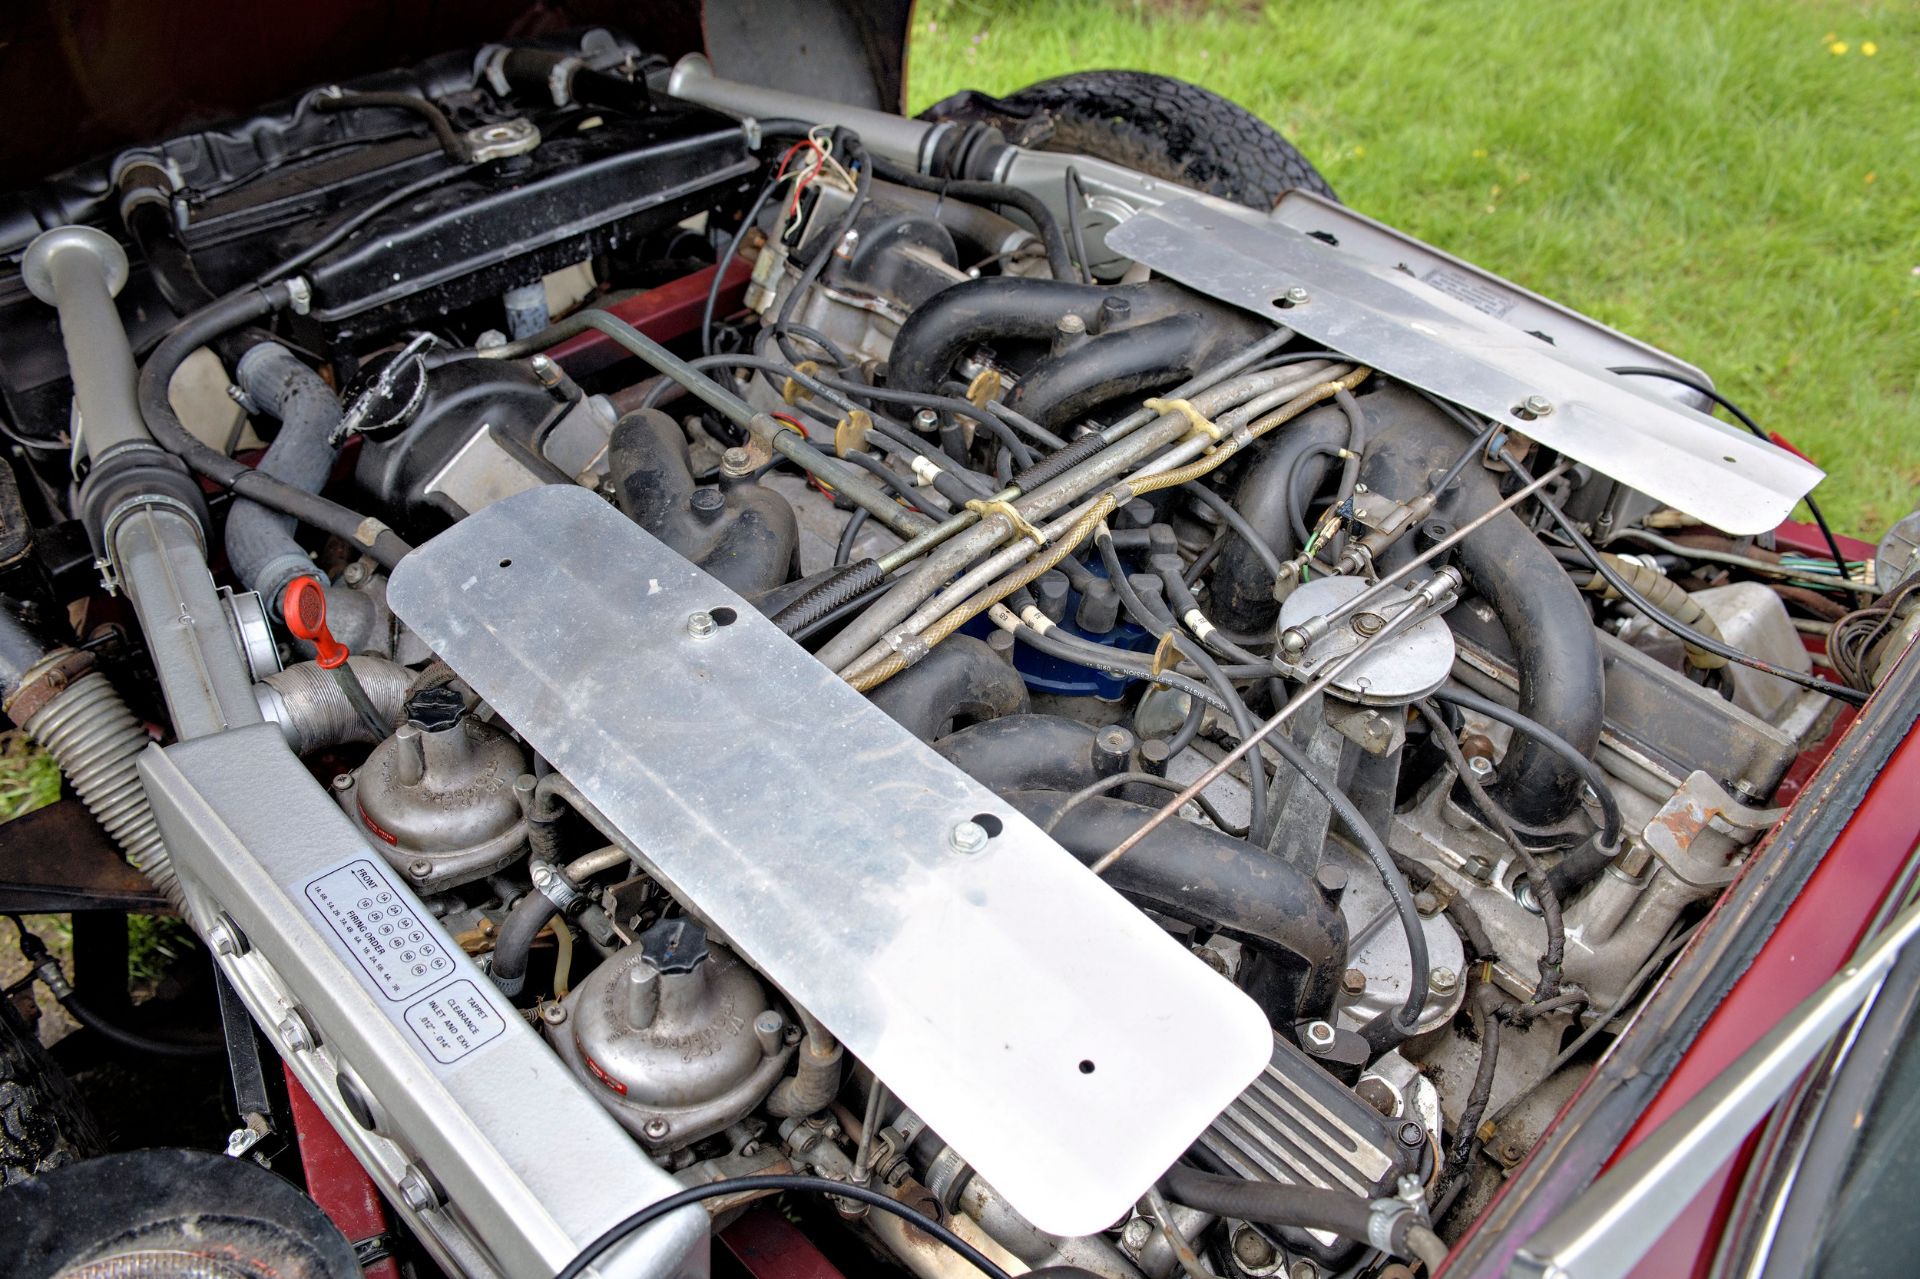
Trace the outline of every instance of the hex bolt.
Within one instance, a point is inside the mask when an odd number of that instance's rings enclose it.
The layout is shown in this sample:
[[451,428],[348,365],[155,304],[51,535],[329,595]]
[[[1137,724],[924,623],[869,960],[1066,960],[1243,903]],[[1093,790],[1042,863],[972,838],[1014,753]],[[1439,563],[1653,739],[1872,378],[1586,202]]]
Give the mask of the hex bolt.
[[711,636],[716,630],[715,622],[712,614],[704,610],[692,613],[687,620],[687,631],[690,636],[697,639],[703,639]]
[[732,447],[724,451],[721,461],[721,470],[725,476],[737,478],[749,474],[753,468],[753,456],[748,449],[741,447]]
[[1343,992],[1350,996],[1360,996],[1366,992],[1368,984],[1366,976],[1359,968],[1347,968],[1343,974],[1341,983]]
[[221,914],[209,925],[205,937],[206,944],[215,954],[230,957],[243,953],[243,947],[238,929],[226,915]]
[[317,1046],[311,1029],[303,1015],[296,1009],[290,1009],[276,1024],[276,1030],[289,1051],[297,1053],[309,1052]]
[[1310,1261],[1303,1259],[1292,1262],[1287,1271],[1287,1279],[1319,1279],[1320,1270]]
[[1597,805],[1599,801],[1598,793],[1590,783],[1582,785],[1580,796],[1583,803],[1589,805]]
[[1297,285],[1287,289],[1284,295],[1286,303],[1291,306],[1297,306],[1307,304],[1311,299],[1311,295],[1305,287]]
[[1527,415],[1534,418],[1546,417],[1554,412],[1554,406],[1552,402],[1542,395],[1535,394],[1527,397],[1523,403],[1523,407]]
[[1331,1024],[1323,1020],[1316,1020],[1309,1023],[1304,1030],[1304,1039],[1309,1050],[1327,1051],[1335,1044],[1336,1032]]
[[930,434],[936,432],[939,428],[939,418],[937,412],[932,409],[921,409],[914,415],[913,426],[919,433]]
[[949,834],[949,842],[954,851],[965,854],[975,854],[985,850],[990,837],[986,829],[977,822],[970,820],[963,820],[952,827]]
[[644,1135],[648,1140],[657,1142],[665,1139],[670,1134],[670,1124],[665,1118],[655,1117],[646,1122],[643,1129]]
[[1429,986],[1433,992],[1444,995],[1452,992],[1458,986],[1458,974],[1451,968],[1442,967],[1433,969],[1429,975]]
[[1421,890],[1415,894],[1414,900],[1417,913],[1424,917],[1429,917],[1440,912],[1443,905],[1440,898],[1429,890]]
[[439,1197],[427,1176],[417,1166],[407,1165],[398,1182],[398,1190],[403,1204],[412,1211],[422,1213],[434,1210],[439,1204]]
[[1491,759],[1484,756],[1473,756],[1468,759],[1469,769],[1476,779],[1483,781],[1491,778],[1495,771],[1495,767]]
[[1258,1231],[1243,1225],[1233,1234],[1232,1247],[1235,1260],[1245,1269],[1256,1270],[1271,1265],[1275,1258],[1273,1246]]
[[1121,1241],[1124,1248],[1128,1251],[1136,1254],[1143,1250],[1151,1240],[1153,1235],[1152,1225],[1144,1217],[1135,1217],[1128,1221],[1122,1232]]

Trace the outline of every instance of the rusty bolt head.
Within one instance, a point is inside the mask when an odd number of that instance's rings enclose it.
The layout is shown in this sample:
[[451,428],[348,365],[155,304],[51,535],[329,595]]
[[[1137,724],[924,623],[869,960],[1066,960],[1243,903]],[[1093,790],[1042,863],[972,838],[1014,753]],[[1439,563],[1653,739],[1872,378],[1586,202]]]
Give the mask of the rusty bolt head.
[[724,475],[737,478],[749,474],[753,468],[753,455],[748,449],[740,447],[726,449],[721,458],[721,470]]
[[1365,974],[1359,968],[1347,968],[1343,974],[1341,983],[1343,992],[1350,996],[1358,996],[1364,994],[1368,984]]
[[1334,1045],[1337,1033],[1331,1024],[1323,1020],[1316,1020],[1309,1023],[1304,1029],[1303,1036],[1306,1046],[1311,1050],[1325,1051]]
[[1243,1225],[1233,1234],[1232,1247],[1235,1260],[1243,1267],[1250,1270],[1256,1270],[1271,1265],[1275,1258],[1273,1245],[1256,1230]]

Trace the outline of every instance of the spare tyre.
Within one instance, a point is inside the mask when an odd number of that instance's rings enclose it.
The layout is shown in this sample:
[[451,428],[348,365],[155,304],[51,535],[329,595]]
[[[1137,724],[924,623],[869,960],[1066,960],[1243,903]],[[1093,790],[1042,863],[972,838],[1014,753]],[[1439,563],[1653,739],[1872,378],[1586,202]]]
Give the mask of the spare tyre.
[[1288,190],[1301,189],[1337,200],[1321,174],[1284,135],[1242,107],[1204,88],[1173,78],[1138,71],[1102,70],[1074,73],[1039,82],[1000,99],[969,90],[943,100],[921,113],[924,120],[995,124],[1013,142],[1045,150],[1093,156],[1255,208],[1270,209]]

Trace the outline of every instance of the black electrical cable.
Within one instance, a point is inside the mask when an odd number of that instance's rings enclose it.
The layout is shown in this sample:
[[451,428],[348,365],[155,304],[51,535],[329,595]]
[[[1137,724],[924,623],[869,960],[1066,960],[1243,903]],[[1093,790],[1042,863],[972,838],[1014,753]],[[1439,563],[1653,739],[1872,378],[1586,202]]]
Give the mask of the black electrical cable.
[[[1175,793],[1184,790],[1184,784],[1155,774],[1136,771],[1128,771],[1100,779],[1070,794],[1058,808],[1054,809],[1042,824],[1042,831],[1051,834],[1066,815],[1087,802],[1107,792],[1128,784],[1142,784]],[[1195,801],[1211,822],[1224,832],[1243,839],[1247,832],[1233,825],[1202,795],[1195,797]]]
[[1205,700],[1198,698],[1189,698],[1188,709],[1181,725],[1172,736],[1166,739],[1169,758],[1177,755],[1189,746],[1199,732],[1204,717],[1206,705]]
[[768,331],[793,336],[810,343],[819,348],[836,367],[843,369],[853,367],[853,361],[832,339],[818,329],[795,322],[767,326]]
[[812,1193],[856,1201],[898,1217],[943,1244],[991,1279],[1011,1279],[1002,1268],[942,1224],[918,1210],[867,1187],[806,1175],[755,1175],[720,1180],[678,1191],[632,1214],[596,1238],[555,1275],[555,1279],[580,1279],[609,1249],[656,1220],[683,1207],[713,1198],[760,1191]]
[[[1694,647],[1856,706],[1866,703],[1867,693],[1756,658],[1691,628],[1662,612],[1636,590],[1616,570],[1554,502],[1541,492],[1534,497],[1572,544],[1615,592],[1650,620]],[[1498,454],[1518,478],[1529,484],[1533,478],[1507,448],[1503,447]]]
[[1094,283],[1091,265],[1088,256],[1080,216],[1085,204],[1084,195],[1076,166],[1068,165],[1065,171],[1064,180],[1067,209],[1067,224],[1072,251],[1081,279],[1087,283]]
[[464,168],[453,167],[440,170],[390,192],[371,202],[308,247],[257,274],[254,279],[258,285],[268,286],[283,280],[311,262],[331,251],[374,218],[394,207],[470,171]]
[[724,251],[716,260],[715,269],[703,307],[700,334],[700,348],[703,355],[712,355],[712,334],[714,314],[726,272],[755,222],[760,212],[785,177],[776,174],[765,183],[743,217],[739,227],[726,246]]
[[1602,811],[1602,840],[1608,847],[1617,848],[1621,837],[1623,821],[1616,797],[1598,765],[1545,726],[1513,709],[1467,690],[1449,686],[1439,689],[1432,695],[1435,699],[1497,721],[1538,742],[1566,760],[1594,791]]
[[58,1002],[78,1023],[117,1045],[132,1052],[181,1059],[202,1059],[226,1055],[227,1050],[224,1041],[209,1041],[201,1043],[157,1039],[128,1030],[104,1019],[72,995],[56,996]]
[[312,107],[321,113],[338,113],[358,109],[396,109],[414,113],[427,122],[444,153],[456,163],[467,164],[472,159],[466,143],[454,129],[448,117],[437,105],[420,95],[383,91],[373,92],[321,93],[310,100]]
[[[1102,524],[1095,532],[1096,546],[1127,615],[1163,643],[1170,633],[1181,634],[1172,619],[1157,614],[1138,594],[1120,562],[1109,530]],[[1253,735],[1259,725],[1231,680],[1197,641],[1180,649],[1217,691],[1242,741]],[[1247,770],[1250,805],[1250,831],[1258,838],[1264,838],[1267,815],[1265,766],[1257,749],[1243,756]]]
[[1196,481],[1184,486],[1183,490],[1217,514],[1225,526],[1245,542],[1276,581],[1282,576],[1282,567],[1279,557],[1251,525],[1229,501],[1200,482]]
[[[1712,387],[1696,379],[1665,369],[1648,366],[1619,366],[1608,370],[1617,375],[1655,377],[1686,387],[1707,397],[1730,413],[1755,437],[1771,442],[1771,438],[1750,415]],[[1831,556],[1843,580],[1851,582],[1855,579],[1833,531],[1810,493],[1803,500],[1827,544]]]
[[1480,1143],[1478,1131],[1490,1100],[1498,1062],[1500,1027],[1493,1004],[1494,988],[1476,980],[1476,988],[1469,1000],[1479,1033],[1479,1054],[1472,1083],[1455,1129],[1455,1144],[1448,1154],[1433,1197],[1436,1202],[1447,1199],[1455,1184],[1467,1175],[1472,1155]]
[[1401,1009],[1390,1016],[1393,1027],[1403,1036],[1414,1034],[1427,998],[1430,959],[1423,925],[1411,889],[1383,841],[1345,792],[1322,777],[1285,731],[1269,734],[1266,741],[1327,803],[1382,880],[1401,922],[1409,955],[1408,989]]
[[846,565],[849,561],[861,530],[870,517],[869,512],[864,509],[857,509],[847,522],[838,541],[832,565],[837,568]]
[[1523,868],[1546,927],[1547,944],[1539,963],[1540,977],[1530,1002],[1537,1007],[1553,1001],[1560,995],[1565,947],[1564,923],[1558,896],[1542,863],[1518,837],[1501,808],[1495,803],[1469,767],[1456,734],[1429,700],[1415,703],[1415,708],[1427,724],[1432,740],[1438,745],[1480,811],[1480,816],[1515,853]]

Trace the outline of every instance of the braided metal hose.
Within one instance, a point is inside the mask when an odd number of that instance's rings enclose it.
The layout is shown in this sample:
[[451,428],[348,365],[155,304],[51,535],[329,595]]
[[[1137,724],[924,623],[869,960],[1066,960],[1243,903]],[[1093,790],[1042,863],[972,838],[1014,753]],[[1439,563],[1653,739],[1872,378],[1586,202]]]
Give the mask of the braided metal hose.
[[149,742],[147,734],[103,673],[90,670],[31,715],[22,728],[53,757],[76,794],[121,848],[130,864],[142,872],[177,910],[184,908],[184,899],[135,765]]

